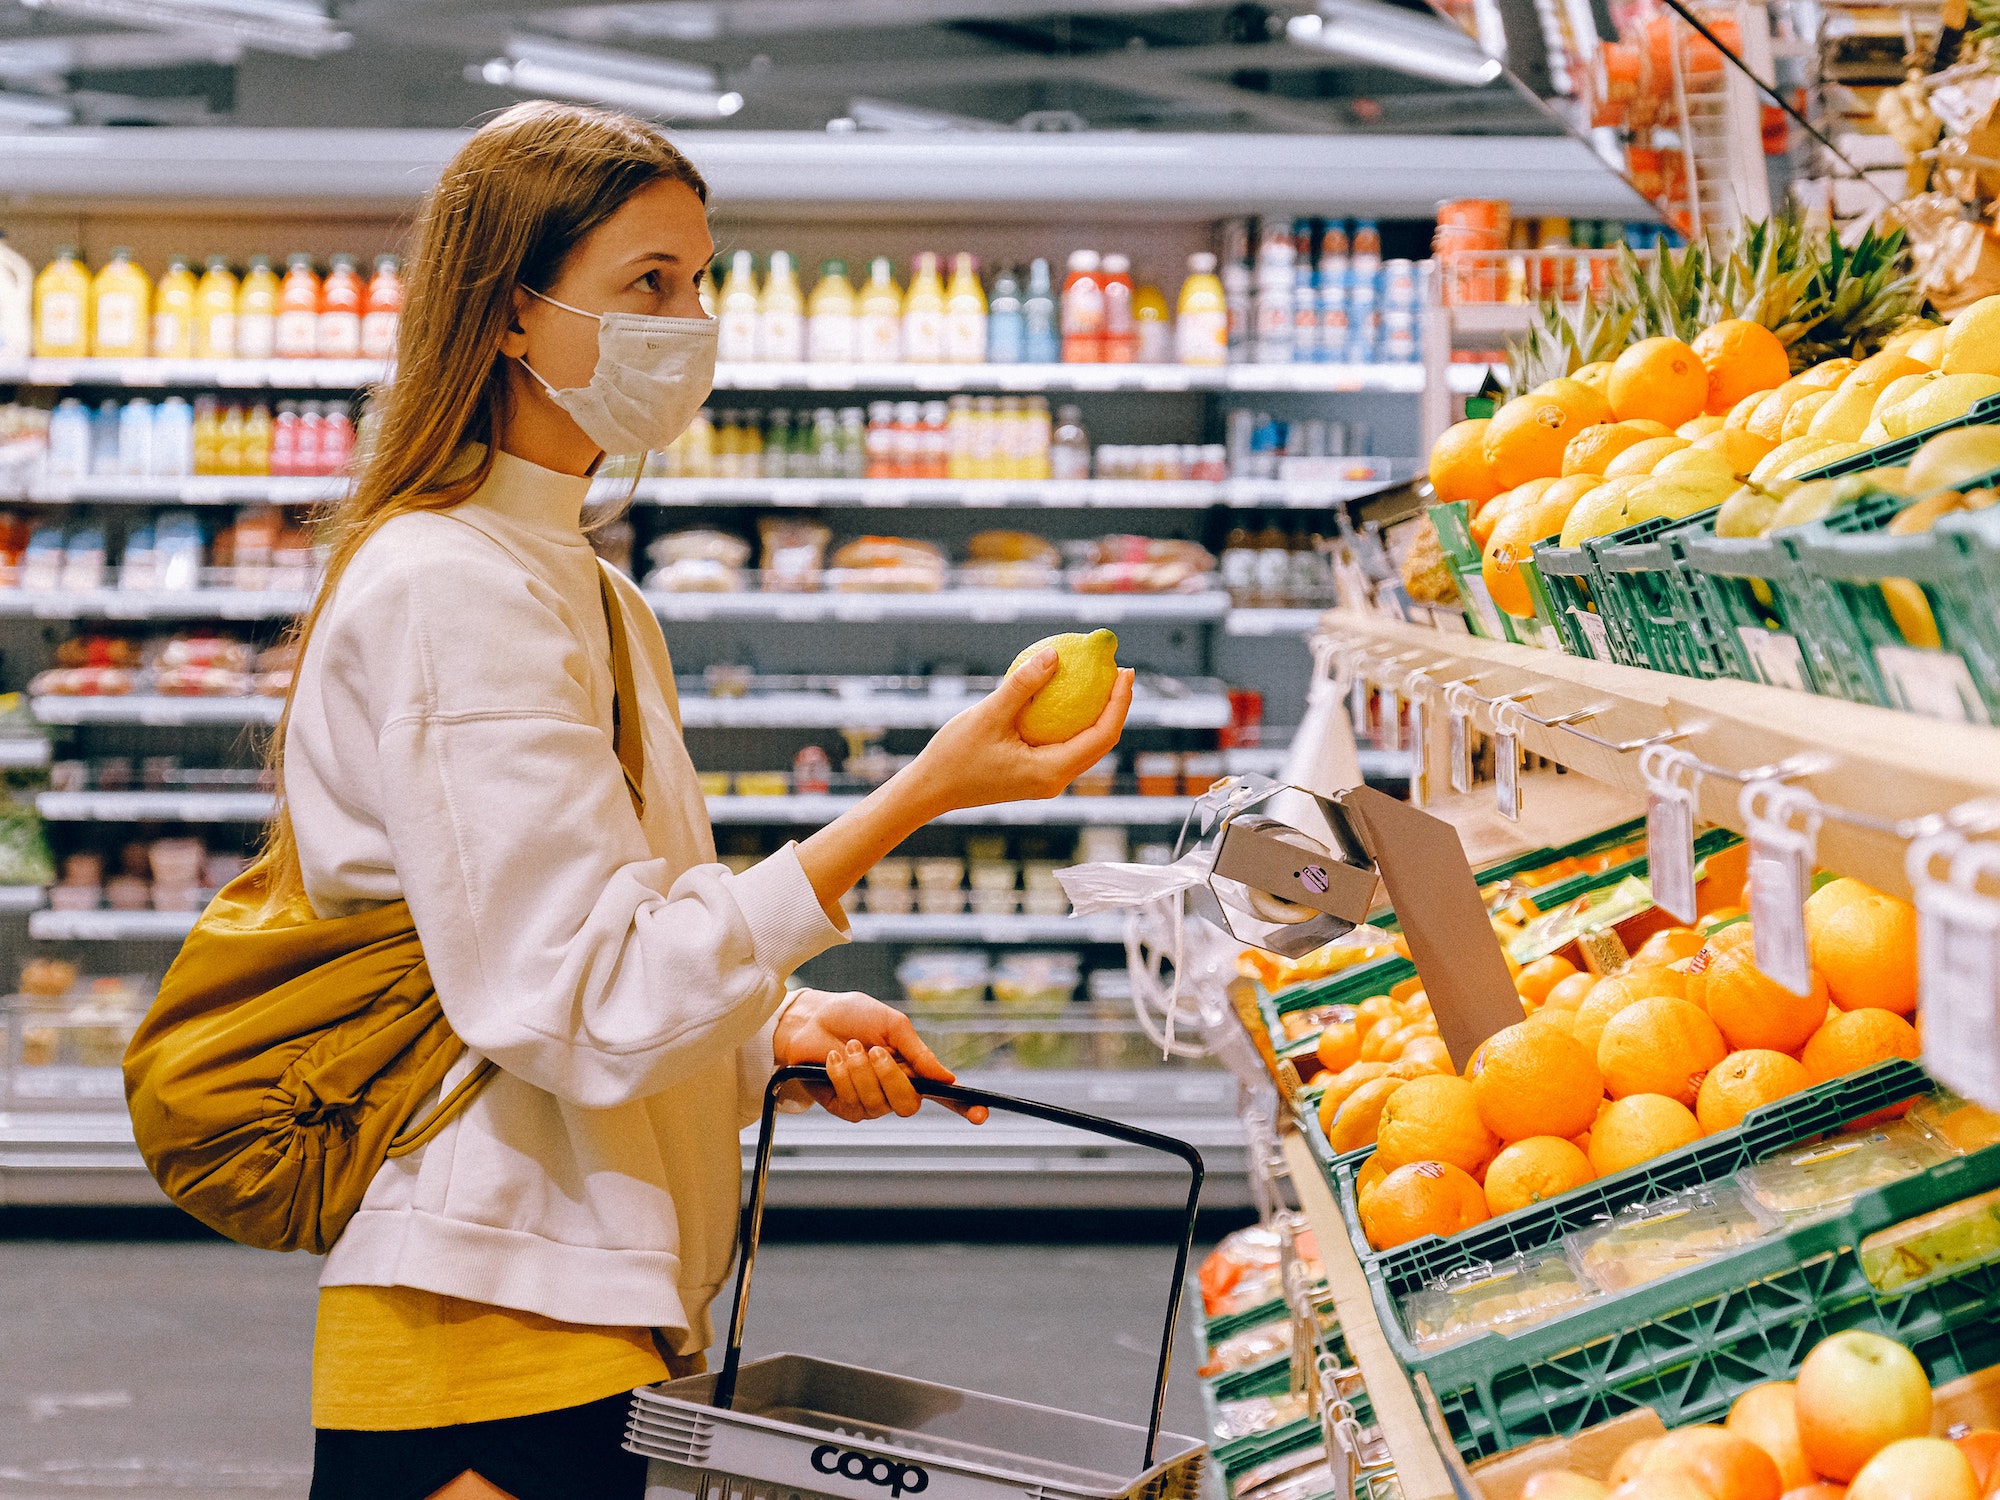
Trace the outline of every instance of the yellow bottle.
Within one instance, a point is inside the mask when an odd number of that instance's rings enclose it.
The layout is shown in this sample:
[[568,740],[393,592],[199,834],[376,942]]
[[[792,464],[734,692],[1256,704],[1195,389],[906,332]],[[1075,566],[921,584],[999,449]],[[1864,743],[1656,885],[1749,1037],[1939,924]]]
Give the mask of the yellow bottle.
[[721,288],[717,354],[719,362],[748,362],[756,359],[760,316],[759,290],[755,278],[753,254],[747,250],[733,253]]
[[197,475],[211,475],[220,473],[220,417],[217,402],[213,396],[200,396],[195,399],[192,440],[193,458],[192,471]]
[[800,363],[805,359],[805,301],[789,252],[778,251],[771,253],[766,281],[759,300],[757,335],[757,358],[763,362]]
[[1176,349],[1179,364],[1216,367],[1227,363],[1229,314],[1223,285],[1216,273],[1217,260],[1213,253],[1201,252],[1189,257],[1189,273],[1181,287],[1177,308]]
[[89,355],[91,280],[74,247],[63,246],[35,279],[33,351],[36,356],[51,358],[75,358]]
[[877,257],[870,264],[869,278],[859,297],[858,332],[858,357],[861,364],[886,364],[898,362],[901,357],[903,297],[893,278],[891,262],[885,257]]
[[200,359],[231,359],[237,356],[237,322],[238,282],[224,257],[214,256],[208,259],[205,272],[195,289],[192,343],[193,357]]
[[939,363],[945,358],[945,296],[935,253],[923,252],[915,258],[912,281],[903,303],[902,316],[903,360],[912,363]]
[[225,475],[241,475],[248,472],[244,466],[245,456],[246,416],[242,405],[232,404],[225,409],[217,427],[216,440],[216,472]]
[[102,358],[144,358],[148,353],[152,291],[151,279],[131,260],[128,248],[114,248],[111,261],[98,272],[92,283],[92,354]]
[[808,308],[806,354],[808,361],[818,364],[852,364],[857,359],[858,305],[856,292],[848,280],[845,261],[829,260],[822,265],[820,278],[813,291]]
[[960,251],[954,258],[952,278],[946,295],[944,322],[944,359],[951,363],[982,363],[986,360],[988,305],[973,255]]
[[1132,309],[1137,347],[1136,356],[1137,362],[1149,364],[1171,363],[1173,359],[1173,333],[1169,309],[1163,294],[1157,286],[1148,283],[1136,288]]
[[268,359],[275,357],[276,326],[281,284],[267,257],[253,256],[237,291],[235,334],[237,358]]
[[174,256],[155,290],[153,312],[152,353],[155,358],[182,359],[192,358],[197,282],[183,258]]
[[272,434],[274,425],[270,408],[260,401],[245,416],[241,441],[239,472],[250,475],[268,475],[270,471]]

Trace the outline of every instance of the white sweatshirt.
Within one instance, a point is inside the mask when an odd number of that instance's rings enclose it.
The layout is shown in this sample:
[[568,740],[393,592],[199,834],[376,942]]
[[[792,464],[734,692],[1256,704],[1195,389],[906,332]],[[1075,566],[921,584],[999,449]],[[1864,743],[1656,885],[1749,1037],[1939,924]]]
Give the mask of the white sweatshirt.
[[421,1151],[386,1163],[324,1265],[322,1285],[403,1285],[577,1323],[678,1329],[680,1353],[710,1342],[706,1310],[731,1265],[739,1189],[739,1129],[755,1117],[771,1066],[770,1032],[791,970],[844,938],[823,911],[790,845],[739,877],[716,862],[704,802],[681,733],[670,658],[658,624],[631,581],[614,574],[630,640],[646,757],[644,821],[633,813],[611,737],[614,692],[597,562],[577,524],[588,483],[499,453],[487,484],[454,510],[393,518],[354,557],[308,643],[285,745],[285,786],[308,896],[322,916],[406,897],[446,1016],[471,1051],[447,1085],[483,1056],[502,1070],[472,1105]]

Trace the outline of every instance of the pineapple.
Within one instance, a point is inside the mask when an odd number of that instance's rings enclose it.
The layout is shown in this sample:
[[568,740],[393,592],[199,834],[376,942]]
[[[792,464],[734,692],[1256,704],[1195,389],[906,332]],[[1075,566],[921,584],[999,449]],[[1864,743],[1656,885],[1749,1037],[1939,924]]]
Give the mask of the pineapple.
[[1634,338],[1631,314],[1594,301],[1571,304],[1552,301],[1541,304],[1524,340],[1509,346],[1506,391],[1509,397],[1520,395],[1551,379],[1568,375],[1587,364],[1612,359]]

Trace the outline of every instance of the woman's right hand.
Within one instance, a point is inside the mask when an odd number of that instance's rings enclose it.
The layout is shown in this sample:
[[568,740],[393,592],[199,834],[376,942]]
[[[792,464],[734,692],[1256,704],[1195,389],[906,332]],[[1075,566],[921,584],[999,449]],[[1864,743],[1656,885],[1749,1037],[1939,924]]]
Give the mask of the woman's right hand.
[[908,772],[923,798],[940,812],[1004,802],[1053,798],[1116,746],[1132,701],[1134,670],[1119,668],[1108,705],[1090,727],[1068,740],[1052,745],[1032,746],[1021,738],[1015,722],[1028,703],[1055,675],[1058,658],[1055,648],[1049,646],[1011,673],[984,699],[950,719],[931,740]]

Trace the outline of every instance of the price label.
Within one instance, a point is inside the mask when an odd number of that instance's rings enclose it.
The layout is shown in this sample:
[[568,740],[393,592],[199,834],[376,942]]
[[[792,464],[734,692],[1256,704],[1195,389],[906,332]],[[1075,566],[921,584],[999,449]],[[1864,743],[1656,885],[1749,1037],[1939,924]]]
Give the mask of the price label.
[[[2000,1107],[2000,900],[1980,889],[1982,875],[1990,882],[2000,875],[2000,848],[1965,844],[1956,834],[1914,844],[1908,856],[1918,918],[1919,981],[1924,1023],[1924,1066],[1935,1078],[1967,1098],[1990,1108]],[[1939,860],[1949,860],[1949,874],[1940,879],[1932,872]]]
[[1449,783],[1453,791],[1460,794],[1468,793],[1472,782],[1471,739],[1468,715],[1463,711],[1454,707],[1449,714],[1448,737],[1449,767]]
[[1520,781],[1520,753],[1516,734],[1502,732],[1494,737],[1497,809],[1502,816],[1512,820],[1519,820],[1522,808]]
[[1737,631],[1756,673],[1766,684],[1807,691],[1804,660],[1796,639],[1790,634],[1741,625]]
[[1811,978],[1802,904],[1810,891],[1810,855],[1803,852],[1788,831],[1775,831],[1761,837],[1752,834],[1748,863],[1748,880],[1756,966],[1777,983],[1796,994],[1810,994]]
[[1358,674],[1350,682],[1348,701],[1351,724],[1354,734],[1364,737],[1369,733],[1369,691],[1367,682]]
[[1415,807],[1424,808],[1429,800],[1429,732],[1430,702],[1424,698],[1412,697],[1410,705],[1409,728],[1410,751],[1413,762],[1409,785],[1409,800]]
[[1590,653],[1596,660],[1609,662],[1613,660],[1608,641],[1607,627],[1602,617],[1591,611],[1573,607],[1572,613],[1587,644]]
[[1377,697],[1380,725],[1380,741],[1383,748],[1393,751],[1402,750],[1403,744],[1401,704],[1395,688],[1385,685],[1379,687]]
[[1647,846],[1650,883],[1655,904],[1685,923],[1692,923],[1697,915],[1694,866],[1694,821],[1692,804],[1686,797],[1673,791],[1649,795],[1647,813]]
[[1874,654],[1890,695],[1903,710],[1949,722],[1985,724],[1991,722],[1963,659],[1953,653],[1883,645],[1875,648]]

